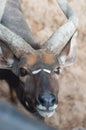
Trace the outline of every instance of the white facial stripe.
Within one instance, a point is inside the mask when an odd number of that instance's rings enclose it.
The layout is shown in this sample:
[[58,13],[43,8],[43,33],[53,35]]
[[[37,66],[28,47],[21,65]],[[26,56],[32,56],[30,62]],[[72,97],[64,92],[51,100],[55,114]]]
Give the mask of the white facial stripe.
[[[40,104],[41,105],[37,105],[37,109],[43,110],[47,110],[47,108],[43,106]],[[51,107],[49,107],[49,110],[55,110],[56,109],[58,105],[56,104],[55,104]]]
[[37,69],[39,70],[32,71],[32,74],[37,74],[43,69]]
[[28,102],[26,101],[25,103],[27,107],[29,106]]
[[37,105],[37,109],[44,110],[46,110],[46,107],[45,107],[40,104],[41,105]]
[[55,106],[49,107],[49,110],[53,110],[57,108],[59,106],[55,104],[53,105]]
[[35,74],[34,75],[39,73],[39,72],[43,70],[45,72],[49,73],[50,75],[51,71],[52,70],[44,69],[39,69],[31,72],[33,73],[31,74]]
[[47,111],[47,108],[43,106],[41,104],[36,106],[37,108],[38,113],[43,117],[50,117],[55,113],[55,109],[56,109],[58,105],[56,104],[55,104],[51,107],[49,107],[49,111]]
[[2,50],[0,46],[0,54],[2,54]]
[[38,112],[41,116],[45,118],[46,116],[48,118],[54,115],[55,111],[54,109],[52,112],[48,112],[44,111],[46,112],[38,110]]
[[45,69],[43,69],[44,72],[51,73],[51,70]]

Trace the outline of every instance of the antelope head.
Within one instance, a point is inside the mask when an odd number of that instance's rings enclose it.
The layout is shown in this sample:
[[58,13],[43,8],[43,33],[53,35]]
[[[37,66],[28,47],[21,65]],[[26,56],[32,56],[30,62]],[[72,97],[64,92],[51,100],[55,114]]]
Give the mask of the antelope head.
[[[50,38],[38,49],[35,49],[22,38],[18,35],[11,31],[7,28],[1,24],[0,25],[0,38],[6,46],[10,49],[14,56],[13,56],[11,60],[6,59],[8,64],[7,69],[11,70],[14,75],[18,78],[18,84],[16,88],[17,95],[22,104],[30,111],[35,110],[43,117],[49,117],[53,115],[58,105],[58,90],[59,92],[58,80],[57,78],[60,73],[61,69],[64,67],[69,66],[74,62],[76,54],[76,32],[78,25],[78,19],[76,15],[73,11],[70,6],[66,0],[57,0],[58,3],[60,7],[68,19],[67,22],[54,32]],[[3,70],[3,65],[2,68]]]

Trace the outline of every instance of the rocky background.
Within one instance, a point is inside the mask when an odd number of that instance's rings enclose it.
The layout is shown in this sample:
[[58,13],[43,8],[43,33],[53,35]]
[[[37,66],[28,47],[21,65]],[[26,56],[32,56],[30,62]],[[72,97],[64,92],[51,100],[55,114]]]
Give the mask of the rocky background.
[[[77,56],[75,63],[71,67],[65,68],[61,75],[59,77],[59,83],[60,87],[59,94],[59,105],[55,115],[54,116],[50,118],[45,120],[46,123],[51,125],[55,127],[59,127],[62,130],[70,130],[77,127],[82,127],[86,128],[86,44],[86,0],[69,0],[70,4],[77,14],[79,18],[79,28],[78,30],[79,34],[77,40],[78,43]],[[35,38],[40,44],[43,44],[54,31],[66,21],[66,19],[64,15],[58,6],[56,2],[56,0],[21,0],[22,5],[22,9],[25,16],[27,22],[32,31]],[[0,81],[0,98],[4,100],[9,101],[9,90],[5,81]],[[24,111],[25,111],[23,107],[19,107],[20,110],[20,108]],[[79,130],[81,129],[76,129]]]

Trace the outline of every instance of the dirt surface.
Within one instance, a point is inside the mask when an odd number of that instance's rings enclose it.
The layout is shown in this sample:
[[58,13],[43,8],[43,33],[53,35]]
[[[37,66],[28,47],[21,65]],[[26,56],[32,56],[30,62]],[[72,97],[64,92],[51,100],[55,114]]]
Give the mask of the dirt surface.
[[[86,44],[86,0],[69,0],[69,1],[71,5],[75,10],[79,18],[79,30],[78,28],[79,34],[77,39],[78,43],[77,56],[75,63],[71,67],[64,69],[64,70],[60,76],[59,79],[60,88],[59,93],[59,105],[55,115],[52,117],[46,120],[47,123],[55,127],[58,127],[62,129],[60,130],[70,130],[73,128],[81,126],[86,128]],[[26,19],[28,24],[32,31],[37,41],[42,44],[43,42],[47,40],[47,39],[56,29],[57,28],[64,23],[65,19],[65,17],[59,8],[56,2],[56,0],[31,0],[22,0],[22,8]],[[9,101],[9,90],[6,83],[4,81],[0,81],[0,98],[2,98],[4,100]]]

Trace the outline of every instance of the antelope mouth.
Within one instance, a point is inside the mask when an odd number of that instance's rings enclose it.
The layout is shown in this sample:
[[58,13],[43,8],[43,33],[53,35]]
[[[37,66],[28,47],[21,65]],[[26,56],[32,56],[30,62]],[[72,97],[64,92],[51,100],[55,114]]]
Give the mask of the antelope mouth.
[[56,103],[54,106],[48,108],[48,109],[45,107],[41,105],[37,105],[36,108],[36,109],[40,116],[45,117],[50,117],[54,115],[55,111],[55,110],[57,107]]
[[[40,105],[38,105],[34,108],[38,113],[39,115],[45,118],[46,116],[48,118],[54,115],[56,109],[58,105],[56,104],[55,103],[52,107],[46,108],[44,105],[43,107],[40,103]],[[26,107],[30,108],[30,105],[28,101],[25,101]]]
[[37,110],[40,116],[45,117],[43,118],[48,117],[50,117],[54,115],[55,111],[56,110],[49,111],[51,110],[44,110],[46,111],[38,109]]

